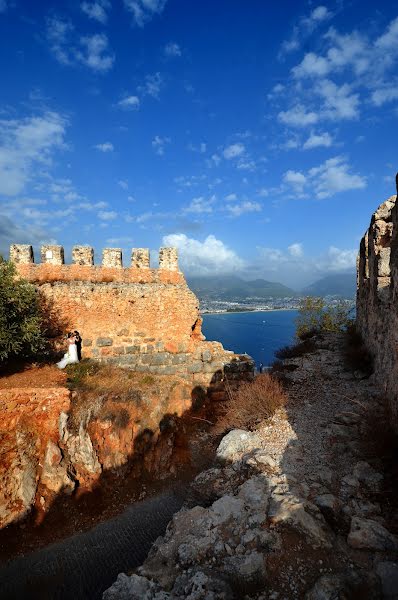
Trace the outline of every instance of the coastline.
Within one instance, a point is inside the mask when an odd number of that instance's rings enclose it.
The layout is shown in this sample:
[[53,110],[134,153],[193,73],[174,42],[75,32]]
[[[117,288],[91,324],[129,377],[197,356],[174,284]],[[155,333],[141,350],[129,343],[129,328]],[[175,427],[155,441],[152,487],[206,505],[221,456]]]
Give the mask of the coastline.
[[297,308],[279,308],[275,309],[252,309],[248,310],[230,311],[204,312],[200,312],[201,316],[209,315],[240,314],[264,312],[281,312],[296,311],[300,310]]

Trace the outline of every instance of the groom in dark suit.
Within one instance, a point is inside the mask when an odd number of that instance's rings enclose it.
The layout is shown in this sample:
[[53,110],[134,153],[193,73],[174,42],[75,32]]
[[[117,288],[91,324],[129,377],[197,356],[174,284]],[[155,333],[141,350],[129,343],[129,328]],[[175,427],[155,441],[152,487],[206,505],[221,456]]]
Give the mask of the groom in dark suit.
[[74,333],[76,340],[75,344],[76,342],[78,360],[80,361],[82,357],[82,339],[78,331],[76,330],[72,333]]

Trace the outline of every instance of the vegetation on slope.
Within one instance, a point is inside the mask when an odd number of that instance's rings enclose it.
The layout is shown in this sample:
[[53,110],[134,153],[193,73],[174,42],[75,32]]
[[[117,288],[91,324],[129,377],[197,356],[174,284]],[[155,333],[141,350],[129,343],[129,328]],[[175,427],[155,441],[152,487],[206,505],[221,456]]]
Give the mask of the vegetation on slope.
[[12,358],[26,358],[34,356],[45,348],[45,339],[43,333],[43,329],[40,305],[36,290],[32,285],[23,279],[16,277],[14,264],[3,260],[0,256],[0,364]]

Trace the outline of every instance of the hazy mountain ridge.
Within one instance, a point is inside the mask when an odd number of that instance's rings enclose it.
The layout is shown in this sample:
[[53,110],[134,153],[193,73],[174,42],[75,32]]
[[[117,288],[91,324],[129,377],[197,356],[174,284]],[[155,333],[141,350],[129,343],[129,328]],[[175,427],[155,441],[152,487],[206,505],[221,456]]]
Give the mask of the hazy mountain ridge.
[[200,298],[204,296],[211,299],[226,300],[244,300],[248,298],[258,298],[262,299],[272,297],[277,298],[294,297],[299,296],[298,292],[278,282],[272,282],[261,279],[246,281],[237,276],[229,275],[223,276],[188,277],[187,282],[191,290]]
[[354,272],[352,273],[344,273],[329,275],[322,278],[316,281],[302,290],[302,295],[322,296],[320,297],[329,296],[339,296],[343,298],[351,298],[355,296],[356,292],[356,276]]

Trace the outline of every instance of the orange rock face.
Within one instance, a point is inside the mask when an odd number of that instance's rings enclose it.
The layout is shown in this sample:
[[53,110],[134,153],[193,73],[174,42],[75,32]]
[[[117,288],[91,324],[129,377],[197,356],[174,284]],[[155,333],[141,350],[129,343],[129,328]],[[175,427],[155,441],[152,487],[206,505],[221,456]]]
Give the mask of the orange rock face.
[[57,387],[46,389],[34,389],[28,388],[0,390],[0,445],[1,449],[0,466],[0,528],[26,514],[35,500],[37,486],[44,468],[47,449],[49,444],[57,446],[59,439],[59,418],[61,413],[70,409],[70,391],[64,388]]

